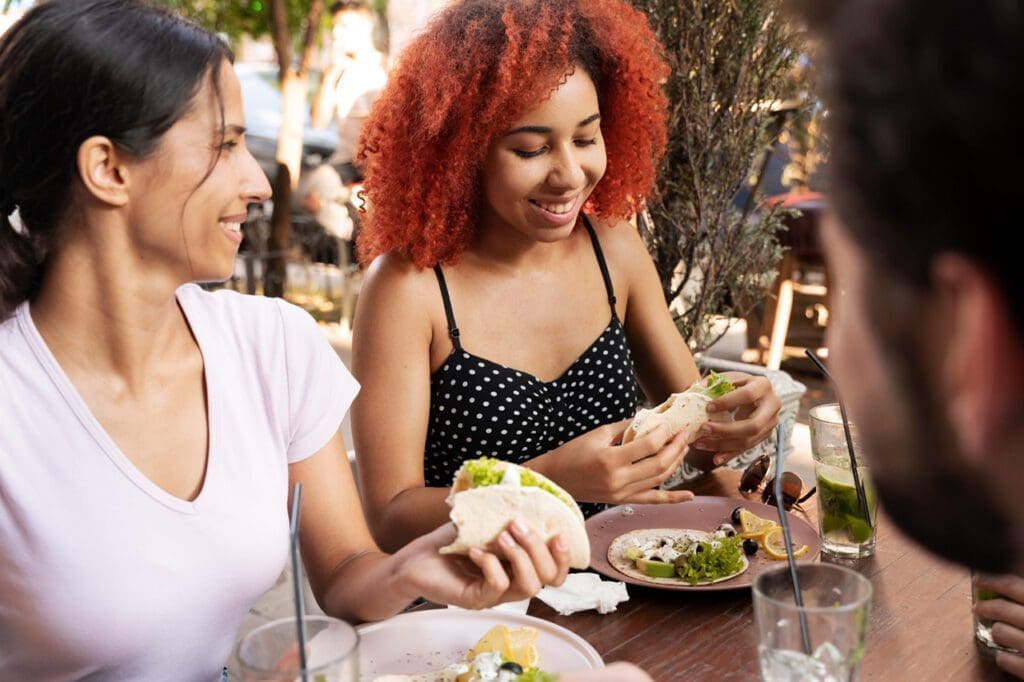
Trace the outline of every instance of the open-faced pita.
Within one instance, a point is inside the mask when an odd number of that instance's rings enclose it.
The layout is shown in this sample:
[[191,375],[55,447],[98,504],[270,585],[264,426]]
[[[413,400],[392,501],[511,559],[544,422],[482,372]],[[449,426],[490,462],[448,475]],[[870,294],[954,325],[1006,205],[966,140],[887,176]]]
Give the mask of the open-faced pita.
[[615,569],[632,578],[655,584],[698,586],[723,582],[731,579],[747,570],[749,563],[746,556],[741,553],[742,569],[733,574],[715,579],[691,583],[681,578],[667,578],[653,577],[638,569],[634,561],[627,558],[626,552],[629,548],[666,538],[679,539],[686,537],[702,540],[711,540],[711,534],[705,531],[685,529],[666,529],[639,529],[628,532],[615,538],[610,545],[607,554],[608,561]]

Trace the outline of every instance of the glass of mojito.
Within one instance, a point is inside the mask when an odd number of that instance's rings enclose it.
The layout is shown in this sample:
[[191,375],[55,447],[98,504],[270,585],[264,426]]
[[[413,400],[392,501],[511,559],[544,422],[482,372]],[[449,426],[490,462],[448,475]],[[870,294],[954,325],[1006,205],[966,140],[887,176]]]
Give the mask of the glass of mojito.
[[819,510],[819,529],[824,553],[843,558],[869,557],[875,549],[877,509],[877,497],[861,452],[855,424],[849,423],[858,465],[857,471],[866,499],[862,502],[857,493],[839,405],[832,403],[814,407],[810,412],[810,428],[812,455],[814,459]]

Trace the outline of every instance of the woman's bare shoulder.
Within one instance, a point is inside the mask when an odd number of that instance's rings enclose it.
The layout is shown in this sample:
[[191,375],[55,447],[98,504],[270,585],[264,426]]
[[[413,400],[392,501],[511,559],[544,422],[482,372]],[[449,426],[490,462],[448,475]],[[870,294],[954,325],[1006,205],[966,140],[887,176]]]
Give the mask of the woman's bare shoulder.
[[637,265],[645,260],[651,260],[648,251],[635,226],[627,220],[616,218],[607,219],[594,216],[587,216],[600,242],[602,250],[609,265],[615,271],[624,274],[637,271]]
[[438,285],[432,268],[421,268],[404,256],[394,253],[388,253],[377,257],[365,271],[360,293],[360,303],[367,303],[371,305],[374,316],[383,315],[387,316],[394,315],[405,317],[412,315],[421,315],[430,309],[439,298],[437,292]]

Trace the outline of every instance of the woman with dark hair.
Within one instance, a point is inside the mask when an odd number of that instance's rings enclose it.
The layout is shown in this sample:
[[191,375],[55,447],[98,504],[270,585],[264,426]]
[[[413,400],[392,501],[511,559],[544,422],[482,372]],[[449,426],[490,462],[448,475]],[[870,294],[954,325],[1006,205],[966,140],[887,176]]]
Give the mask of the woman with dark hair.
[[217,38],[172,14],[129,0],[50,0],[29,11],[0,40],[0,474],[0,680],[92,679],[211,680],[218,678],[243,615],[280,574],[288,554],[288,499],[291,483],[303,483],[302,552],[311,585],[325,612],[351,620],[379,619],[397,612],[417,596],[473,607],[533,594],[542,583],[559,583],[569,560],[559,537],[547,544],[512,524],[501,557],[478,551],[457,559],[437,552],[455,536],[453,527],[439,528],[390,557],[378,551],[367,528],[337,427],[358,388],[308,316],[283,301],[201,290],[194,282],[221,280],[231,274],[248,203],[268,198],[269,184],[245,146],[243,107],[230,52]]
[[[666,136],[666,101],[659,85],[667,73],[660,47],[643,14],[622,0],[464,0],[447,8],[405,49],[364,129],[362,155],[369,212],[358,245],[362,263],[370,264],[354,328],[353,371],[365,388],[353,406],[353,426],[364,500],[376,540],[395,549],[445,519],[447,486],[463,460],[485,454],[522,463],[552,478],[580,500],[596,503],[683,501],[691,494],[657,488],[681,463],[688,433],[669,440],[663,428],[623,446],[616,446],[638,405],[634,372],[647,398],[656,403],[698,380],[698,370],[667,309],[653,264],[636,230],[625,222],[651,188]],[[781,403],[766,379],[732,373],[737,390],[709,405],[719,415],[735,409],[736,422],[710,422],[696,443],[719,464],[765,438],[773,430]],[[584,504],[585,514],[601,507]]]

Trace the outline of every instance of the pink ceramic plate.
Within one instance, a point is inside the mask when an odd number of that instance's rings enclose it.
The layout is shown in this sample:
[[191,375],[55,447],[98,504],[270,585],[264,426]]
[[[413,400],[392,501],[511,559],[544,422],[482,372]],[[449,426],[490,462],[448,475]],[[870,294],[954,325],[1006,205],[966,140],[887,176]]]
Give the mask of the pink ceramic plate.
[[362,625],[356,628],[360,636],[360,682],[370,682],[380,675],[422,673],[441,670],[450,664],[460,661],[469,649],[495,624],[504,624],[510,628],[529,626],[539,631],[536,643],[540,668],[551,673],[603,667],[602,658],[590,644],[569,630],[545,620],[523,614],[493,609],[474,611],[450,609],[430,609],[401,614],[384,621]]
[[[748,557],[750,564],[746,571],[727,581],[708,585],[692,586],[686,584],[672,585],[648,583],[619,572],[607,560],[607,550],[616,537],[633,530],[649,528],[674,528],[712,531],[723,523],[731,523],[730,517],[734,508],[741,506],[762,518],[778,520],[776,508],[756,502],[726,497],[698,496],[691,501],[677,504],[653,505],[626,505],[610,508],[588,519],[586,525],[591,546],[591,569],[612,579],[646,587],[669,590],[698,591],[725,590],[749,587],[758,573],[765,569],[785,566],[787,562],[768,558],[760,547],[755,555]],[[797,561],[813,562],[820,551],[820,539],[815,529],[805,520],[793,512],[788,512],[788,520],[794,546],[807,545],[810,550]]]

